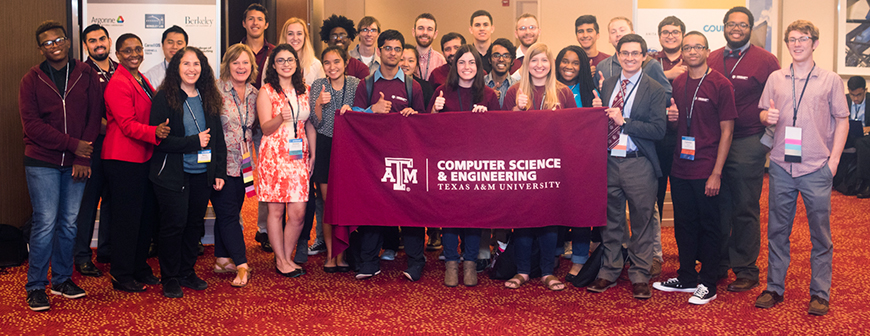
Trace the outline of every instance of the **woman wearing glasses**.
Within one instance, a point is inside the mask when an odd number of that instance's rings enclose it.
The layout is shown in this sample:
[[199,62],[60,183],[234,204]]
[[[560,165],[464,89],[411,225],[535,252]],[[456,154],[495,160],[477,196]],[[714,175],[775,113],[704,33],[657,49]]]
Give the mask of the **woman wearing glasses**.
[[[309,191],[309,180],[315,157],[316,132],[312,123],[308,121],[310,112],[308,88],[303,79],[301,63],[293,46],[289,44],[280,44],[273,50],[265,67],[265,81],[257,100],[257,110],[264,136],[260,146],[258,189],[259,201],[267,203],[268,209],[267,227],[276,258],[276,269],[279,274],[289,277],[298,277],[305,273],[304,269],[295,263],[292,255],[302,228],[302,223]],[[287,211],[286,227],[282,227],[281,219]]]

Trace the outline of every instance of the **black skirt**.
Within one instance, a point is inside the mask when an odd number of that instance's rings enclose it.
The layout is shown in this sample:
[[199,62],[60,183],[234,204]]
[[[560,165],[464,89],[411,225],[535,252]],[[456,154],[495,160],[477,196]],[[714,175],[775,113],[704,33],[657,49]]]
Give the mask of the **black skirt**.
[[328,183],[329,167],[332,143],[332,137],[317,133],[316,137],[315,162],[312,180],[315,183]]

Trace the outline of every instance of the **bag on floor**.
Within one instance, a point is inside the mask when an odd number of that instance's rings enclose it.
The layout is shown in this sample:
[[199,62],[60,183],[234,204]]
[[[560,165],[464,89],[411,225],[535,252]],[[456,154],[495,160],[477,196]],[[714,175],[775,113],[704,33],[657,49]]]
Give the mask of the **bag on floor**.
[[578,273],[577,276],[570,282],[576,287],[585,287],[592,283],[596,279],[602,264],[604,249],[603,244],[599,244],[591,254],[589,258]]
[[23,232],[18,228],[10,225],[0,224],[0,267],[13,267],[20,266],[27,257],[27,248]]
[[860,186],[857,169],[857,156],[853,153],[843,153],[835,176],[833,180],[833,188],[840,193],[847,195],[856,195]]
[[[498,255],[493,264],[493,266],[490,272],[490,278],[497,280],[506,280],[510,279],[517,274],[516,257],[516,245],[511,238],[504,252]],[[540,267],[540,250],[536,240],[532,243],[530,278],[536,278],[541,277],[542,273]]]

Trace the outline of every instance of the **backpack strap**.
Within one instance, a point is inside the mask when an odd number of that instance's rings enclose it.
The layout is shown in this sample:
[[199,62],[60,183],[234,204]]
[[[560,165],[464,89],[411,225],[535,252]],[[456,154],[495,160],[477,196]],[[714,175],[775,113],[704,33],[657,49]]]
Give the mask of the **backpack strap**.
[[409,75],[405,74],[405,85],[408,102],[408,107],[412,106],[413,97],[412,93],[412,89],[414,81],[413,77]]
[[371,102],[373,93],[374,75],[373,73],[365,78],[365,82],[366,86],[368,101],[368,105],[366,108],[370,107],[372,104]]

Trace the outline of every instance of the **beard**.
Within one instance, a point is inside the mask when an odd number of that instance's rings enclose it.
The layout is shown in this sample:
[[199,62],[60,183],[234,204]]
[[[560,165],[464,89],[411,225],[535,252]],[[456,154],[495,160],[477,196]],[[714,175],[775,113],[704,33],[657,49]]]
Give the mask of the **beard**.
[[428,48],[432,43],[433,39],[430,38],[428,42],[426,43],[420,41],[419,37],[416,37],[415,35],[415,39],[419,47],[426,48]]
[[102,61],[106,60],[109,56],[109,52],[101,54],[94,55],[90,55],[90,57],[97,61]]
[[666,53],[678,53],[680,52],[680,48],[679,46],[676,48],[668,48],[662,47],[662,51]]
[[727,45],[732,49],[736,49],[741,47],[747,44],[751,38],[751,34],[747,34],[742,40],[736,41],[730,41],[726,35]]

